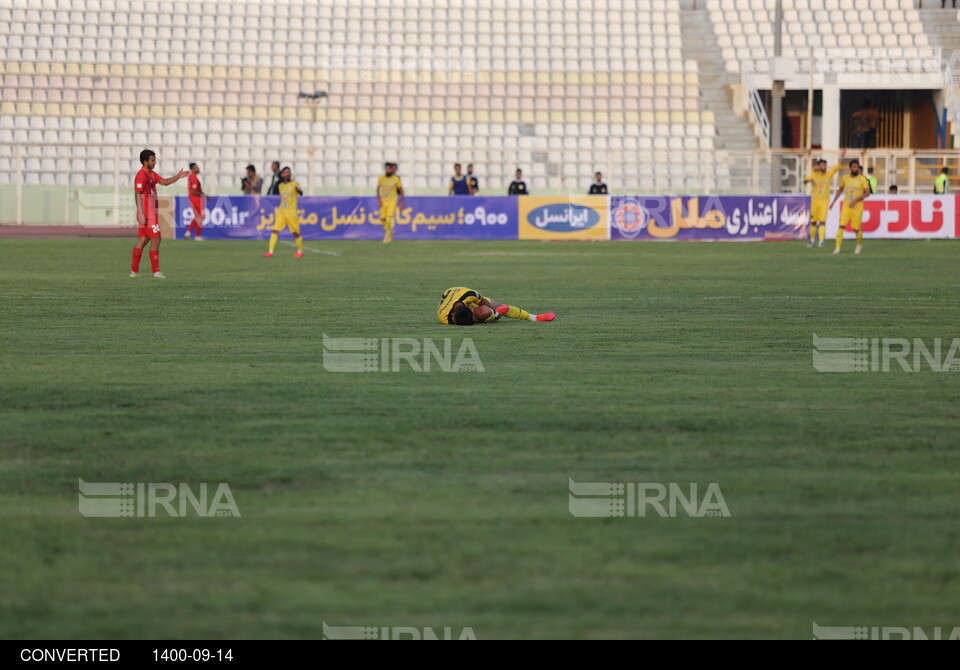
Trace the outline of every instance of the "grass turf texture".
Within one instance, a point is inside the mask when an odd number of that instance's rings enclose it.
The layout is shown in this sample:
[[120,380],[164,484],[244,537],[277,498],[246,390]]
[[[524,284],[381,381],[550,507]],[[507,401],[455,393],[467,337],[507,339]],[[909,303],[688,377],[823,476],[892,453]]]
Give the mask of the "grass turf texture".
[[[0,558],[0,637],[320,637],[322,625],[472,627],[478,637],[811,637],[811,626],[960,626],[958,497],[960,373],[818,374],[811,365],[811,335],[953,339],[960,296],[955,242],[868,242],[859,258],[848,241],[841,258],[803,244],[306,243],[308,248],[342,253],[294,260],[289,245],[263,260],[264,242],[165,242],[161,254],[167,281],[126,278],[132,240],[3,241],[0,275],[0,536],[8,540]],[[85,519],[77,511],[77,481],[229,483],[242,518]],[[567,510],[567,480],[720,484],[731,518],[574,519]],[[332,374],[322,367],[322,332],[331,336],[437,338],[473,338],[485,373]],[[560,315],[552,325],[509,321],[462,330],[436,324],[434,310],[443,288],[468,285],[502,302]]]

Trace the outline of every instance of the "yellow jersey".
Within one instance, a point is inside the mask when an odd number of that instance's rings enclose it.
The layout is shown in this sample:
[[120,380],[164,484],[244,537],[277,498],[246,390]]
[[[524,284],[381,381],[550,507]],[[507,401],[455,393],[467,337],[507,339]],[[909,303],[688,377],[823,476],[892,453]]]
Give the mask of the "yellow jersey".
[[452,287],[443,292],[437,311],[438,321],[442,324],[452,324],[452,308],[455,303],[461,302],[472,310],[480,304],[483,298],[479,293],[466,287]]
[[298,195],[299,183],[292,181],[280,183],[277,188],[281,197],[281,202],[279,209],[289,213],[296,213],[298,204]]
[[817,169],[804,181],[811,182],[813,186],[811,196],[813,200],[825,201],[829,199],[830,193],[830,184],[835,174],[842,168],[842,164],[838,164],[827,172],[821,172]]
[[841,178],[840,184],[844,189],[844,204],[847,209],[853,213],[863,212],[863,200],[859,201],[856,205],[851,204],[853,200],[870,193],[870,185],[866,177],[861,174],[856,176],[848,175]]
[[399,191],[402,190],[402,184],[400,178],[395,175],[389,176],[381,175],[378,180],[377,186],[379,195],[381,199],[390,200],[394,200],[398,198]]

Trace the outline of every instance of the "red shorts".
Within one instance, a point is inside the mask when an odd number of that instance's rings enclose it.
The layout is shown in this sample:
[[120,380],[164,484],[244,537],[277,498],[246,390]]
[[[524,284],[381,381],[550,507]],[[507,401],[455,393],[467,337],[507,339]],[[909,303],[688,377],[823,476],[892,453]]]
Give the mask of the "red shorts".
[[160,227],[157,219],[150,220],[148,219],[146,226],[138,226],[138,237],[144,237],[152,239],[161,237]]
[[190,202],[194,212],[194,220],[199,219],[203,217],[204,213],[204,203],[202,198],[195,198],[191,197]]

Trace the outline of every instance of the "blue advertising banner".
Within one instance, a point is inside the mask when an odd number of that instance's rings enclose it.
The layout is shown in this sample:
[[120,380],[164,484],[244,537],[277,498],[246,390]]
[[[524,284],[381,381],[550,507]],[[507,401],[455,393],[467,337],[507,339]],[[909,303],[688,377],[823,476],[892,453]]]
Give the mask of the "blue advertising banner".
[[611,240],[695,240],[718,241],[804,239],[809,221],[810,200],[808,196],[776,195],[772,196],[702,196],[698,197],[662,196],[611,196],[609,209]]
[[[451,196],[447,197],[407,197],[403,211],[397,211],[393,237],[398,240],[483,239],[518,239],[518,198]],[[320,197],[299,197],[298,207],[301,235],[307,240],[342,239],[380,240],[383,236],[376,197]],[[223,196],[207,198],[203,237],[209,239],[267,239],[271,233],[280,201],[279,196]],[[176,197],[175,236],[181,238],[193,219],[194,213],[188,197]]]

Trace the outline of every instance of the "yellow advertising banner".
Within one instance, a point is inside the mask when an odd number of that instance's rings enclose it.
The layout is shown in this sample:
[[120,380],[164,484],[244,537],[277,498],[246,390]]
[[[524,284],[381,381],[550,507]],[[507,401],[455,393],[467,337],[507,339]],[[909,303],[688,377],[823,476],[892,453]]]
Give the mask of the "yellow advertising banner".
[[608,196],[572,196],[560,197],[538,196],[519,196],[519,240],[609,240]]

